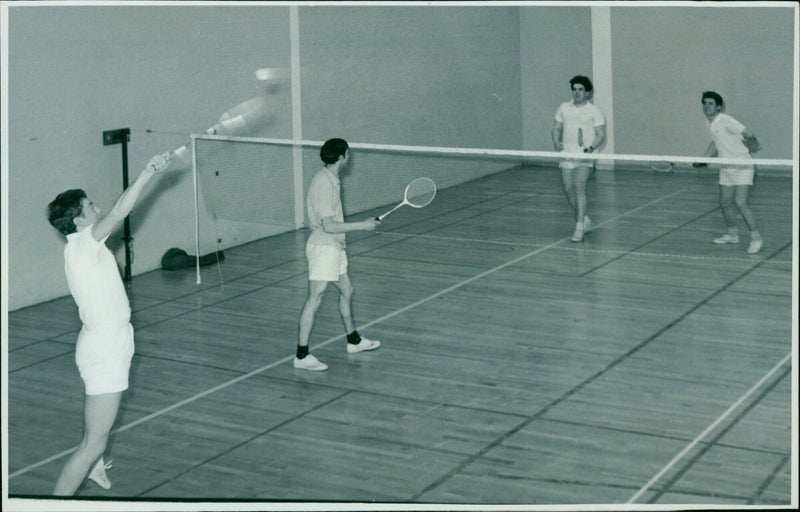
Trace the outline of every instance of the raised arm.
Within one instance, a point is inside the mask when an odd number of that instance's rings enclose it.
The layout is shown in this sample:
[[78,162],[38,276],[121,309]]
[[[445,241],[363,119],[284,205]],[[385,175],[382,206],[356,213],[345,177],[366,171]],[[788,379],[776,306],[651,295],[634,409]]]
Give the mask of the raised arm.
[[153,175],[163,169],[168,165],[170,157],[169,152],[153,157],[136,179],[118,198],[113,208],[104,216],[95,223],[92,229],[92,235],[97,241],[102,240],[110,234],[128,215],[133,208],[143,188]]

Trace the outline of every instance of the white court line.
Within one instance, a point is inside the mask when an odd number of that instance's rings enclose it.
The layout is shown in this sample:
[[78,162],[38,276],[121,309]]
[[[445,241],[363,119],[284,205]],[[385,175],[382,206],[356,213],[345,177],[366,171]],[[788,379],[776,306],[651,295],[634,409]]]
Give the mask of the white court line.
[[[705,261],[727,261],[770,264],[794,264],[791,260],[768,259],[756,258],[699,256],[683,254],[636,252],[623,250],[603,249],[591,249],[573,244],[569,246],[553,247],[554,249],[568,251],[587,253],[591,252],[605,254],[634,256],[685,259]],[[548,244],[492,240],[443,236],[381,231],[376,234],[400,238],[418,238],[443,241],[452,241],[464,243],[476,243],[516,247],[543,247]],[[587,233],[591,232],[595,228],[591,228]],[[603,224],[593,225],[598,226]]]
[[[364,329],[401,314],[418,306],[517,263],[537,254],[554,247],[570,238],[566,237],[533,251],[444,289],[418,301],[357,327],[359,329]],[[284,358],[254,370],[188,398],[113,430],[112,434],[119,433],[204,397],[291,360],[295,357],[291,355]],[[76,446],[9,474],[8,479],[11,479],[70,454],[76,450]],[[634,209],[595,225],[599,227],[636,212],[685,191],[685,189],[681,189],[649,202]],[[316,348],[320,348],[343,338],[345,334],[340,334],[316,345]]]
[[735,402],[719,417],[702,432],[688,445],[680,452],[627,501],[627,505],[633,503],[643,494],[706,436],[732,413],[736,409],[781,367],[792,357],[791,351],[763,377],[741,397]]

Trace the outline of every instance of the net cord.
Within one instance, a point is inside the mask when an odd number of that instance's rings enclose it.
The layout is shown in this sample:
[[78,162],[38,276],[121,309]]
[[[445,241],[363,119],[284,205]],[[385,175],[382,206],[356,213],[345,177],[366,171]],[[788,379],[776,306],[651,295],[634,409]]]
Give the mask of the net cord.
[[[701,163],[723,165],[752,165],[797,167],[795,161],[788,159],[774,159],[752,158],[748,159],[693,156],[581,153],[556,152],[551,151],[513,150],[501,149],[445,147],[378,144],[365,143],[349,143],[349,147],[353,149],[375,150],[425,154],[493,156],[500,157],[566,159],[609,161],[661,162],[694,164]],[[321,147],[324,141],[244,137],[200,134],[202,135],[193,135],[193,139],[214,140],[290,146]]]

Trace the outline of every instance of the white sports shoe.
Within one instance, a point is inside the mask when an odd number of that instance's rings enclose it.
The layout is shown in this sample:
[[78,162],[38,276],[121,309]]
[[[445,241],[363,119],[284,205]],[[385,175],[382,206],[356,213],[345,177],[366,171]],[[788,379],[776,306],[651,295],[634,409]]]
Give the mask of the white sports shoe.
[[715,244],[735,244],[741,242],[738,235],[725,234],[720,237],[716,238],[713,242]]
[[301,359],[295,357],[293,363],[294,368],[307,370],[312,371],[322,371],[327,370],[328,366],[318,360],[317,358],[310,354]]
[[572,242],[581,242],[583,239],[584,233],[584,229],[582,225],[580,224],[579,223],[576,227],[575,231],[571,239]]
[[751,254],[755,254],[757,253],[762,249],[763,245],[763,240],[752,240],[747,250],[747,253]]
[[585,232],[589,231],[592,223],[590,218],[586,215],[583,222],[584,224],[584,232]]
[[362,336],[360,342],[356,344],[347,343],[347,352],[350,353],[358,353],[358,352],[374,350],[380,347],[381,343],[378,341],[370,340]]
[[104,489],[110,489],[111,483],[106,474],[106,469],[110,469],[112,466],[112,461],[110,460],[106,463],[102,456],[88,474],[88,478]]

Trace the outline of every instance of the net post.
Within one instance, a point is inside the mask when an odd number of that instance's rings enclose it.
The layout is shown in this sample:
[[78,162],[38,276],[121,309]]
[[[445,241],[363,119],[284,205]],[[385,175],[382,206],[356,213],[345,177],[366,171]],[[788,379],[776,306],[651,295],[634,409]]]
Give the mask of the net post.
[[305,207],[304,186],[303,165],[302,146],[296,143],[293,147],[293,172],[294,194],[294,207],[295,229],[299,229],[303,226],[305,219]]
[[196,142],[196,135],[191,135],[192,160],[193,176],[194,198],[195,220],[195,255],[196,260],[195,264],[196,272],[196,283],[197,285],[201,284],[200,265],[199,238],[199,213],[198,196],[199,192],[198,188],[197,165]]

